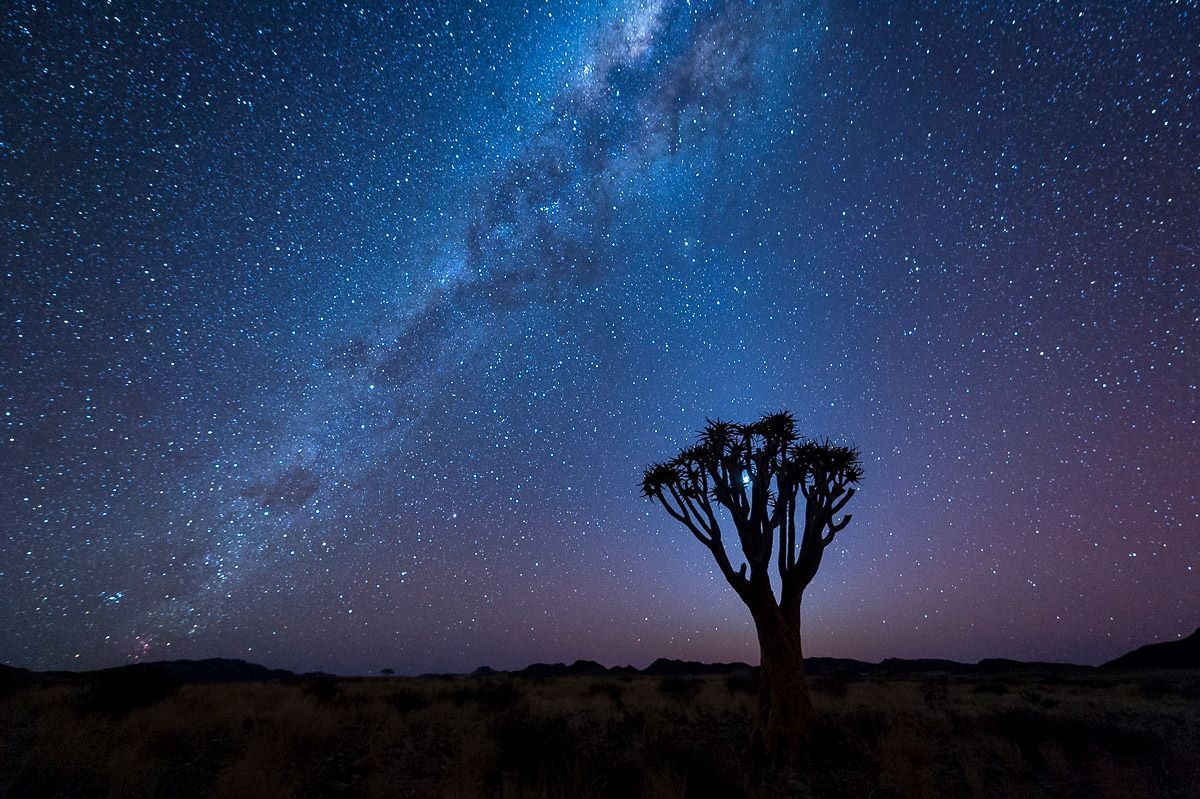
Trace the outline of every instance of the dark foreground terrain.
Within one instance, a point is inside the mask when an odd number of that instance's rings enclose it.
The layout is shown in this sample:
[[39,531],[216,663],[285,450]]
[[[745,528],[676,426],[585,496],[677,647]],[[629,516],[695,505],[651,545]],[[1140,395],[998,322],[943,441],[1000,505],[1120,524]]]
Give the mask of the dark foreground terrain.
[[830,660],[811,678],[819,717],[810,766],[794,771],[771,769],[747,753],[757,676],[747,668],[713,669],[706,675],[672,663],[647,673],[583,666],[464,677],[338,679],[320,675],[299,677],[226,661],[218,670],[139,667],[76,675],[6,671],[0,684],[0,796],[9,797],[587,797],[1129,797],[1196,797],[1200,787],[1200,669],[1108,670],[995,663],[963,671],[934,662],[897,663],[865,671]]

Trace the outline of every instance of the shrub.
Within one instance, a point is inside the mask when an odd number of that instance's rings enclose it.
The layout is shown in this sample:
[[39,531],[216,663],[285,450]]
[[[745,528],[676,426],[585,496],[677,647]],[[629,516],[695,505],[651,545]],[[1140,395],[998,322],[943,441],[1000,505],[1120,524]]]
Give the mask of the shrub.
[[325,674],[318,674],[307,678],[304,683],[304,694],[321,703],[326,703],[332,700],[341,692],[335,677]]
[[676,701],[688,701],[698,696],[701,686],[699,679],[670,676],[662,678],[658,686],[659,692],[664,696]]
[[425,693],[406,687],[400,687],[388,697],[389,704],[396,710],[402,713],[406,713],[421,710],[429,706],[431,701]]
[[975,686],[974,691],[979,694],[983,694],[1002,695],[1010,693],[1011,689],[1009,686],[1001,682],[993,681],[982,682]]
[[474,702],[483,707],[500,708],[510,706],[523,697],[523,692],[516,687],[511,681],[489,681],[469,683],[448,692],[445,696],[450,699],[456,704],[462,705],[468,702]]
[[606,680],[602,680],[592,683],[587,690],[587,694],[591,696],[598,696],[605,697],[612,701],[614,705],[621,706],[623,703],[623,689],[620,684]]
[[182,681],[170,670],[152,665],[119,668],[111,671],[95,673],[82,696],[81,709],[87,712],[105,713],[116,716],[123,715],[135,709],[151,706],[164,700],[177,691]]
[[757,672],[748,672],[744,671],[731,673],[726,678],[725,683],[728,690],[731,694],[740,694],[757,695],[759,690],[759,676]]

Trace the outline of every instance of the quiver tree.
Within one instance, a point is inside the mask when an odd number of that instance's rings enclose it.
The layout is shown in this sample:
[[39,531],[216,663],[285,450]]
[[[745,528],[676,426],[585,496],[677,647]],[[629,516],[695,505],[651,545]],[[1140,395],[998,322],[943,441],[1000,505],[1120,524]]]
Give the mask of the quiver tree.
[[[850,514],[836,518],[853,496],[863,473],[857,449],[798,437],[791,413],[779,412],[748,425],[709,420],[696,443],[668,461],[645,469],[641,493],[658,501],[673,518],[682,524],[710,551],[722,575],[750,610],[760,643],[761,680],[757,736],[769,755],[793,761],[805,748],[813,709],[803,669],[801,638],[801,596],[819,569],[825,550],[850,521]],[[732,523],[741,552],[737,569],[731,560],[718,516],[719,507]],[[772,567],[778,575],[778,591],[772,586]]]

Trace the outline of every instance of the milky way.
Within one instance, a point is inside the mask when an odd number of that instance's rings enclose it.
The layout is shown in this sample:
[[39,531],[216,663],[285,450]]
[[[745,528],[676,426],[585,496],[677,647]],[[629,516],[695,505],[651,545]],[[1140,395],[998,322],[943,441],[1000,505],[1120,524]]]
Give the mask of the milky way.
[[657,656],[755,660],[749,616],[689,535],[637,495],[640,467],[687,444],[707,416],[745,419],[789,407],[804,431],[858,444],[867,472],[853,518],[805,600],[808,655],[1010,657],[1100,662],[1134,645],[1189,633],[1200,621],[1200,272],[1200,11],[1195,3],[971,4],[661,2],[241,6],[150,3],[84,8],[10,2],[2,16],[0,151],[4,267],[0,293],[0,503],[0,659],[35,668],[89,668],[144,658],[234,656],[301,670],[424,672],[582,658],[641,665]]

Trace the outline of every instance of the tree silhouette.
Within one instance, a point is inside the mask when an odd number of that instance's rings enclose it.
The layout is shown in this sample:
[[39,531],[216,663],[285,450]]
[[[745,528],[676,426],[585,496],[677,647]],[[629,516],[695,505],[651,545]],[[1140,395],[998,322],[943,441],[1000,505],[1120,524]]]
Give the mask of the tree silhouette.
[[[803,593],[816,575],[826,549],[850,520],[850,515],[834,520],[853,496],[863,473],[857,449],[798,437],[793,416],[784,410],[747,425],[708,420],[696,444],[683,450],[670,461],[649,466],[644,473],[641,494],[656,500],[710,551],[723,576],[751,611],[760,644],[761,679],[757,736],[769,755],[793,760],[804,751],[811,723],[812,705],[804,673],[801,640],[801,606]],[[733,523],[745,562],[736,571],[728,555],[717,515],[717,506],[724,508]],[[778,595],[772,587],[772,552],[779,581]]]

